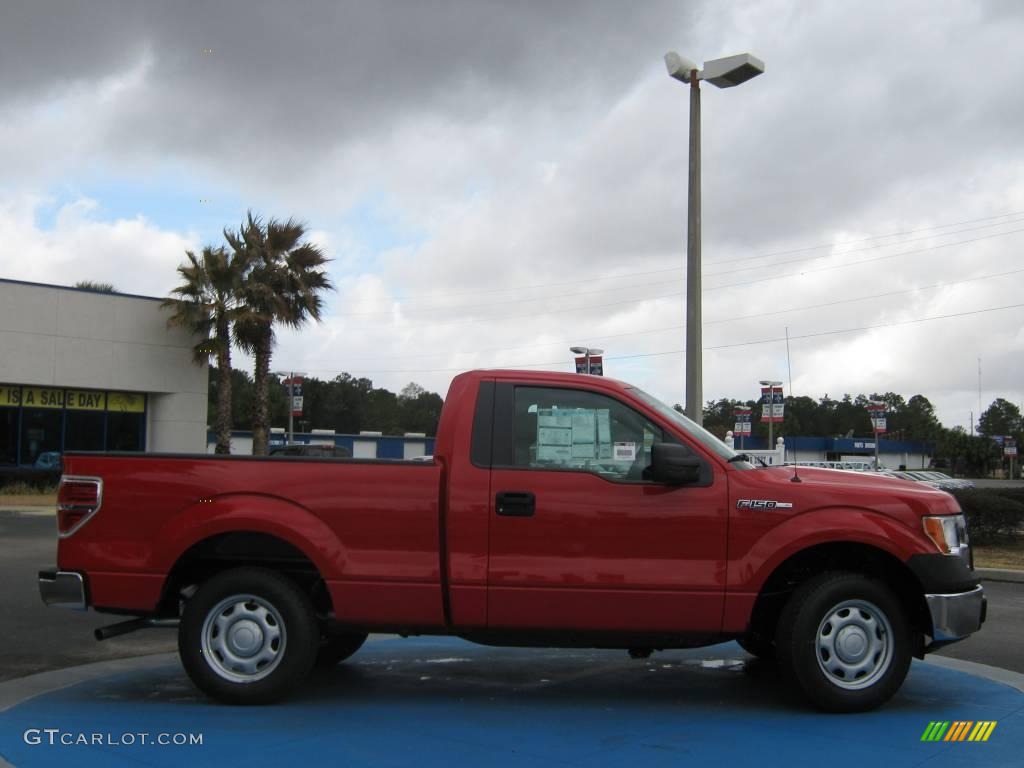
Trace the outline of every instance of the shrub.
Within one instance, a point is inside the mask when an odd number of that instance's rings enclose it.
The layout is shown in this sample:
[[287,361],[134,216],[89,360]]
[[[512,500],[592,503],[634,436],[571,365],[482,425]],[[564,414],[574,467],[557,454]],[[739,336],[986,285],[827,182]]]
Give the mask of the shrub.
[[53,492],[59,482],[61,475],[60,470],[49,470],[43,471],[27,467],[0,466],[0,492],[8,494],[19,493],[19,494],[44,492]]
[[958,500],[967,520],[969,533],[972,543],[984,544],[1016,536],[1024,526],[1024,493],[1019,489],[972,489],[968,490],[956,490],[954,494]]

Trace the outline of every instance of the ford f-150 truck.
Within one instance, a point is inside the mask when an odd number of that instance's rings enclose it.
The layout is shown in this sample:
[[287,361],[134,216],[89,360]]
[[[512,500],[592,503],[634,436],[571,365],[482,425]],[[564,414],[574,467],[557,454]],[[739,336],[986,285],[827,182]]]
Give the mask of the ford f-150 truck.
[[977,631],[985,619],[986,600],[973,568],[964,517],[951,494],[897,479],[826,469],[757,466],[685,417],[635,387],[597,376],[514,371],[474,371],[454,378],[442,412],[432,461],[417,461],[68,453],[58,498],[58,567],[39,573],[44,602],[136,617],[96,631],[100,639],[147,626],[176,626],[182,664],[198,688],[220,700],[251,704],[279,699],[306,678],[316,663],[335,663],[355,653],[370,632],[454,635],[484,644],[628,649],[633,656],[736,639],[750,654],[775,658],[784,675],[818,708],[859,712],[887,701],[904,681],[911,659]]

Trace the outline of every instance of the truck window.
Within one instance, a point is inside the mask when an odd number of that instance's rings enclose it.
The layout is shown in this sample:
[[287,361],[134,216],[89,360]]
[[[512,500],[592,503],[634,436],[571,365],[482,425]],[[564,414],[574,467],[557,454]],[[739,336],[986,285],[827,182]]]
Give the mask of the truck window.
[[513,466],[528,469],[570,470],[596,473],[613,481],[636,482],[643,480],[643,472],[650,465],[651,446],[666,439],[663,430],[629,407],[613,398],[587,391],[569,389],[516,386],[514,399],[513,442]]

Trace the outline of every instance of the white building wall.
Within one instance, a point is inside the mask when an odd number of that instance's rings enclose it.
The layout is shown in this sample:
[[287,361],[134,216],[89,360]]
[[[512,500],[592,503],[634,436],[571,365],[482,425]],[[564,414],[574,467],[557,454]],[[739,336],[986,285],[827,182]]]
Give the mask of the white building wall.
[[208,367],[192,363],[193,338],[183,329],[167,329],[168,312],[161,309],[159,299],[92,292],[66,288],[0,280],[0,383],[147,393],[147,450],[204,452],[206,441]]
[[205,393],[150,394],[147,405],[149,410],[147,437],[147,450],[158,452],[179,452],[202,453],[206,451],[207,427],[206,423],[207,397]]

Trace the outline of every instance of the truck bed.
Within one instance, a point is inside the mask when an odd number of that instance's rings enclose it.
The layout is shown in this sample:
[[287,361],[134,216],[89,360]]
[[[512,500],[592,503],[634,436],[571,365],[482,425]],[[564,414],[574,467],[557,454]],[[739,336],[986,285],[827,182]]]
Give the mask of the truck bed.
[[334,605],[344,605],[346,619],[370,625],[404,623],[416,626],[444,625],[440,585],[439,506],[441,467],[424,461],[246,457],[199,455],[68,454],[65,458],[65,475],[103,478],[101,508],[59,548],[59,568],[90,572],[90,602],[94,607],[117,606],[119,610],[155,611],[163,586],[186,541],[211,540],[227,532],[244,531],[248,520],[256,530],[268,531],[306,553],[323,576]]

